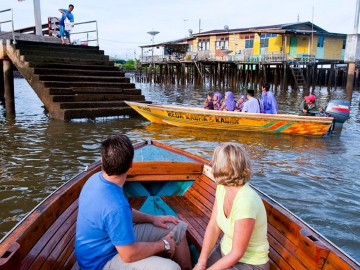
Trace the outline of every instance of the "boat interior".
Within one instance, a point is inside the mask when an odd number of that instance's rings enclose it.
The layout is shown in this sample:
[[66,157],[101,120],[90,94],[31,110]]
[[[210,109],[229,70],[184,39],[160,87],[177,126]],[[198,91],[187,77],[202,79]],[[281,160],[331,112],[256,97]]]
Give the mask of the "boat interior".
[[[200,251],[205,230],[211,214],[215,194],[216,184],[212,179],[210,167],[206,165],[208,161],[194,155],[154,142],[145,142],[136,146],[134,163],[128,175],[128,179],[124,189],[133,208],[152,214],[173,214],[188,224],[187,236],[194,264]],[[76,259],[74,248],[75,230],[79,194],[83,185],[89,177],[101,169],[101,163],[97,162],[65,184],[25,218],[23,222],[11,232],[1,245],[0,252],[0,269],[79,269]],[[270,198],[261,193],[262,198],[266,208],[268,220],[268,238],[270,245],[270,256],[271,269],[350,269],[358,267],[350,259],[330,246],[316,233],[280,206],[276,205]]]

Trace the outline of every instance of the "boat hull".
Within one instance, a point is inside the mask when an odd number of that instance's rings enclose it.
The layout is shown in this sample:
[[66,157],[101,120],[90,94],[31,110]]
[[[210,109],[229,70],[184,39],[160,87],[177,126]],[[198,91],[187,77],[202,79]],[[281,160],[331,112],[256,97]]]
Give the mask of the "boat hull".
[[174,106],[156,105],[132,102],[125,102],[132,108],[148,120],[154,123],[171,125],[181,127],[185,127],[213,129],[239,131],[277,133],[296,135],[300,135],[323,136],[327,134],[333,122],[333,118],[329,117],[313,117],[289,115],[273,115],[232,112],[214,111],[194,108]]

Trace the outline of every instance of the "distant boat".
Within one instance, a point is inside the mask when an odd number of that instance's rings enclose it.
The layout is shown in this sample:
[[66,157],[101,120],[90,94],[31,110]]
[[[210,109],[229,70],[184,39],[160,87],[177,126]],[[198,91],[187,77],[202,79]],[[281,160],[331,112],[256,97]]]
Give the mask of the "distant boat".
[[214,129],[238,131],[277,133],[297,135],[323,136],[332,132],[340,134],[344,122],[349,118],[350,110],[350,103],[347,101],[330,101],[327,108],[327,112],[331,117],[302,116],[282,114],[261,114],[221,111],[211,110],[207,110],[199,108],[139,103],[126,101],[127,104],[148,120],[154,123],[165,124],[182,127]]
[[[133,166],[129,172],[124,191],[132,207],[148,213],[161,215],[168,214],[177,216],[188,224],[187,238],[192,246],[192,254],[195,259],[201,248],[205,230],[210,217],[214,200],[216,186],[207,160],[190,153],[156,142],[149,141],[135,145],[135,154]],[[42,202],[0,241],[0,269],[79,269],[74,250],[75,229],[78,207],[78,197],[83,186],[90,177],[101,170],[101,163],[97,162],[62,186]],[[270,251],[269,256],[272,269],[360,269],[360,265],[305,223],[275,201],[260,191],[254,188],[260,195],[267,211],[268,229],[268,238],[270,245]]]

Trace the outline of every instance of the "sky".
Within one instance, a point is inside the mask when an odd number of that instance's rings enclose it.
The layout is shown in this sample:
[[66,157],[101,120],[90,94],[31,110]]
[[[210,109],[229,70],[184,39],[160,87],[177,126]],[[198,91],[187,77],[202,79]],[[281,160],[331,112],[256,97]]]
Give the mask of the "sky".
[[[151,36],[146,33],[153,30],[161,32],[155,38],[155,43],[183,38],[189,34],[187,30],[192,29],[194,34],[199,32],[199,19],[201,19],[201,28],[203,32],[215,29],[223,29],[224,25],[228,25],[230,29],[237,28],[269,25],[295,22],[300,21],[312,21],[312,15],[314,10],[313,23],[330,32],[344,33],[348,34],[353,32],[356,0],[253,0],[249,1],[235,0],[179,0],[175,1],[153,0],[105,0],[101,1],[97,0],[41,0],[42,23],[46,23],[48,17],[60,16],[58,8],[67,8],[70,3],[76,7],[73,12],[76,22],[81,22],[93,20],[97,20],[99,29],[99,46],[108,55],[124,59],[132,59],[140,56],[140,50],[138,46],[152,43]],[[0,11],[12,7],[14,15],[14,23],[16,29],[34,25],[33,0],[0,0]],[[0,12],[0,21],[4,20],[7,15]],[[94,30],[94,25],[88,25],[87,30]],[[82,38],[78,35],[73,35],[73,39]],[[9,26],[3,25],[2,30]],[[79,26],[78,30],[85,30]]]

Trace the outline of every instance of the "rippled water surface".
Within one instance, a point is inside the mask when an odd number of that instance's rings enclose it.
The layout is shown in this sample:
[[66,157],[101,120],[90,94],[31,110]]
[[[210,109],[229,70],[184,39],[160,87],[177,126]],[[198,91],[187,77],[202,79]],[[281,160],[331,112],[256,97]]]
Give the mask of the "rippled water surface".
[[[350,120],[345,124],[341,137],[320,138],[209,130],[195,130],[152,124],[140,117],[103,119],[66,122],[48,119],[40,101],[24,79],[15,79],[16,105],[17,114],[15,118],[5,118],[3,108],[0,104],[0,237],[7,232],[37,204],[62,184],[90,164],[99,158],[98,144],[110,134],[119,132],[127,134],[135,142],[145,139],[155,139],[210,159],[213,148],[221,141],[235,141],[243,145],[251,155],[254,165],[253,184],[280,202],[360,262],[360,179],[359,175],[360,153],[360,115],[359,106],[360,92],[354,91]],[[138,84],[146,98],[156,103],[200,106],[208,89],[190,86],[156,85]],[[295,91],[285,91],[277,90],[276,94],[280,108],[280,112],[295,113],[303,93]],[[315,90],[316,95],[320,97],[320,103],[325,104],[328,99],[341,99],[345,96],[343,89],[330,90],[324,88]]]

